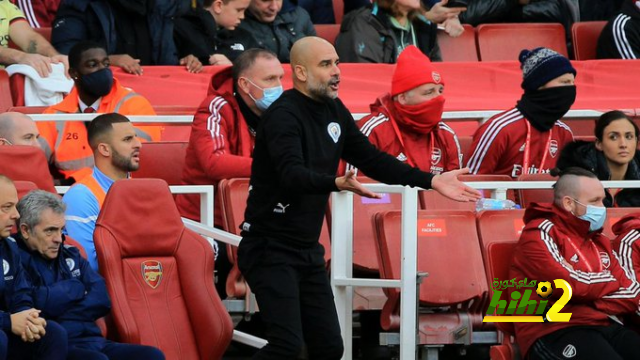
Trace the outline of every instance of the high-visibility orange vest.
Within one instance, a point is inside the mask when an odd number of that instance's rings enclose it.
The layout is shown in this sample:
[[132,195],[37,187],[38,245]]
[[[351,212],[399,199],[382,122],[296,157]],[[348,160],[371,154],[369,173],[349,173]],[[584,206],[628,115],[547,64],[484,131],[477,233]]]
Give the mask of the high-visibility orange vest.
[[98,202],[99,208],[100,209],[102,208],[106,195],[106,193],[95,178],[92,175],[86,176],[81,180],[78,183],[86,186],[96,198]]
[[[40,134],[40,142],[50,162],[67,178],[74,177],[77,181],[89,175],[94,164],[92,151],[88,143],[87,131],[84,122],[62,122],[51,121],[37,123]],[[97,113],[119,113],[125,115],[156,115],[151,105],[144,97],[127,89],[119,84],[118,80],[114,78],[114,84],[110,93],[102,98]],[[62,102],[45,109],[44,114],[80,113],[78,92],[75,86]],[[156,141],[160,140],[163,127],[159,126],[135,126],[138,137],[143,141]]]

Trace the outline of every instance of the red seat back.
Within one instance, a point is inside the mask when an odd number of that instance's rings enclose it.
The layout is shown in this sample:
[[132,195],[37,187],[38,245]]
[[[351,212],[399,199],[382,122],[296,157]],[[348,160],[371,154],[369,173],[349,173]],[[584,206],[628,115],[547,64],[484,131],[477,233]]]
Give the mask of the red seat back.
[[437,37],[437,41],[440,48],[443,62],[478,62],[478,52],[476,44],[476,39],[475,28],[468,24],[464,24],[463,26],[465,30],[462,35],[456,37],[452,37],[442,30],[438,31]]
[[11,90],[10,82],[8,73],[4,69],[0,69],[0,112],[5,112],[14,105]]
[[214,287],[214,259],[212,247],[203,237],[185,228],[167,185],[162,179],[131,179],[118,181],[110,188],[96,224],[94,239],[101,271],[105,279],[112,302],[112,315],[121,340],[127,343],[136,343],[160,347],[167,359],[184,360],[207,359],[220,359],[231,339],[233,327],[231,320]]
[[[488,290],[484,267],[475,225],[475,213],[467,211],[442,211],[420,210],[418,214],[418,271],[429,274],[420,287],[420,301],[427,306],[448,306],[481,299]],[[375,218],[376,228],[376,237],[379,248],[381,278],[392,279],[400,279],[401,267],[401,211],[387,211],[376,214]],[[400,290],[394,288],[388,290],[391,297]]]
[[178,185],[182,184],[181,178],[188,142],[177,142],[159,141],[157,142],[145,142],[142,146],[140,152],[140,166],[138,170],[132,174],[134,178],[157,178],[165,180],[170,185]]
[[561,24],[553,23],[519,23],[515,24],[483,24],[476,27],[479,55],[481,61],[518,61],[518,57],[522,49],[533,49],[539,47],[547,47],[567,57],[568,55],[565,39],[565,33],[564,28]]
[[[476,202],[459,202],[448,198],[433,190],[425,190],[419,192],[421,208],[428,210],[462,210],[475,211]],[[485,174],[481,175],[462,175],[458,177],[459,180],[465,182],[488,181],[512,181],[513,179],[507,175],[498,175]],[[507,190],[507,198],[511,200],[515,200],[515,192],[512,190]],[[484,190],[483,194],[485,198],[491,198],[491,190]]]
[[38,188],[44,190],[57,194],[54,185],[53,179],[49,171],[49,166],[45,157],[44,153],[40,148],[32,146],[15,145],[13,146],[0,146],[0,173],[15,181],[20,180],[30,181],[36,184]]
[[14,180],[14,184],[16,188],[19,200],[32,190],[37,190],[38,188],[36,184],[34,182],[30,181],[18,180]]
[[572,25],[571,33],[574,52],[576,60],[587,60],[596,59],[596,50],[598,39],[607,21],[593,21],[591,22],[577,22]]
[[333,9],[334,13],[335,21],[336,24],[341,24],[343,16],[344,16],[344,0],[332,0]]
[[[548,203],[553,202],[553,189],[522,189],[518,191],[518,196],[519,202],[522,208],[526,208],[531,202]],[[558,179],[547,173],[540,174],[527,174],[521,175],[516,179],[519,181],[555,181]]]
[[629,208],[607,208],[607,217],[605,223],[603,227],[603,234],[607,236],[611,239],[613,239],[617,236],[612,232],[612,227],[623,217],[627,215],[640,212],[640,208],[635,208],[631,207]]
[[318,37],[320,37],[326,40],[332,44],[335,44],[335,41],[340,31],[340,24],[315,24],[314,26]]

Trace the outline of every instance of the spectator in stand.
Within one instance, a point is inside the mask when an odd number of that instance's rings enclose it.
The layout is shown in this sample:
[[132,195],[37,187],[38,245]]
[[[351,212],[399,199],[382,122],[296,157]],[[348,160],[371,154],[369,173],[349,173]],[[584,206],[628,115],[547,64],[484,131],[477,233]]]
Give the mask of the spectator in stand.
[[[608,238],[601,234],[607,211],[603,205],[605,193],[602,185],[594,174],[582,168],[567,168],[554,185],[554,202],[549,204],[532,203],[526,210],[524,217],[525,226],[515,247],[508,278],[520,281],[526,278],[552,282],[556,279],[564,279],[572,289],[571,301],[564,306],[563,312],[572,314],[570,322],[529,323],[525,322],[515,322],[515,336],[523,357],[534,360],[545,359],[640,359],[640,335],[622,326],[616,316],[637,313],[640,296],[640,284],[629,278]],[[553,306],[561,292],[556,289],[552,294],[548,306]]]
[[137,137],[135,129],[125,116],[115,113],[99,115],[87,126],[88,140],[94,155],[95,166],[90,176],[85,177],[69,189],[62,198],[66,205],[66,228],[68,235],[78,242],[85,250],[92,269],[97,271],[98,267],[97,258],[93,237],[96,222],[107,192],[115,181],[129,178],[130,172],[135,171],[139,168],[139,157],[141,142]]
[[444,81],[426,56],[416,46],[410,45],[400,54],[392,79],[391,92],[380,97],[371,106],[372,113],[358,122],[359,128],[374,146],[408,164],[430,173],[437,174],[461,168],[462,156],[458,139],[453,129],[441,121],[445,99],[443,95],[444,89]]
[[62,360],[67,358],[67,335],[65,330],[54,321],[46,321],[40,316],[41,311],[34,308],[34,302],[30,293],[30,284],[20,261],[20,251],[10,233],[20,216],[16,208],[18,201],[17,192],[12,180],[0,174],[0,240],[0,255],[3,265],[4,274],[0,291],[1,298],[0,303],[0,360],[12,359],[17,360],[37,359],[44,360]]
[[51,27],[61,0],[10,0],[15,4],[24,12],[29,23],[32,28],[49,28]]
[[184,65],[189,72],[197,73],[202,71],[202,63],[192,54],[179,58],[174,38],[174,19],[185,13],[191,3],[190,1],[156,0],[141,0],[137,1],[125,0],[65,0],[60,5],[52,29],[52,44],[63,53],[68,53],[76,43],[86,40],[97,42],[106,50],[113,65],[121,68],[128,73],[142,75],[142,65]]
[[280,62],[289,64],[290,60],[289,52],[294,42],[303,37],[316,35],[315,29],[308,14],[303,8],[290,3],[283,7],[283,0],[251,0],[246,18],[240,24],[237,31],[232,33],[232,41],[241,44],[245,50],[253,45],[260,48],[267,49],[276,54]]
[[341,62],[354,63],[395,63],[398,57],[405,48],[410,45],[416,46],[433,61],[441,61],[441,56],[437,41],[437,25],[423,16],[423,10],[419,0],[377,0],[372,5],[350,12],[343,20],[340,32],[336,40],[336,49],[340,57]]
[[198,58],[203,64],[218,65],[232,65],[231,61],[246,49],[240,44],[234,44],[230,39],[230,31],[235,29],[240,23],[251,0],[205,0],[202,5],[197,3],[195,7],[179,18],[175,20],[174,36],[180,57],[192,54]]
[[494,116],[477,129],[474,135],[468,158],[468,166],[472,174],[500,174],[509,175],[515,178],[523,174],[544,173],[555,167],[558,153],[568,143],[573,141],[573,135],[570,128],[560,120],[569,110],[575,100],[576,90],[574,83],[576,71],[567,58],[548,48],[537,48],[531,51],[523,50],[520,54],[519,58],[523,72],[523,81],[521,85],[525,92],[514,108]]
[[40,147],[40,144],[38,140],[40,136],[36,123],[28,116],[17,112],[8,112],[0,114],[0,145],[23,145]]
[[335,24],[336,22],[334,14],[333,4],[332,0],[285,0],[285,7],[287,2],[295,2],[299,6],[305,9],[309,13],[311,20],[314,24]]
[[19,233],[16,238],[26,276],[31,284],[31,295],[45,317],[58,322],[67,330],[69,347],[67,360],[110,360],[142,359],[149,360],[164,360],[164,356],[160,350],[149,346],[119,343],[105,339],[95,321],[110,313],[111,304],[104,279],[92,268],[76,247],[64,245],[65,205],[58,196],[42,190],[36,190],[30,192],[19,201],[17,207],[21,215],[19,222]]
[[[596,122],[595,130],[596,142],[577,141],[566,145],[562,150],[556,166],[560,170],[570,167],[580,167],[595,173],[600,180],[640,180],[640,155],[637,151],[639,131],[638,127],[631,118],[619,111],[611,111],[601,115]],[[604,203],[606,207],[640,207],[640,189],[628,188],[624,189],[607,189]]]
[[[143,97],[119,84],[118,80],[114,78],[110,66],[110,61],[104,49],[96,43],[84,41],[77,43],[70,51],[70,73],[75,85],[67,97],[61,102],[46,109],[44,113],[52,114],[101,113],[109,113],[114,112],[125,115],[156,115],[150,103]],[[68,122],[40,122],[38,126],[41,136],[40,142],[50,162],[63,178],[67,182],[77,181],[90,173],[93,165],[93,157],[87,137],[87,130],[84,122],[78,121]],[[161,136],[162,126],[137,126],[135,130],[138,137],[145,141],[159,141]]]
[[597,47],[597,59],[636,59],[640,58],[640,1],[636,0],[626,0],[622,5],[620,12],[607,23],[599,37]]
[[[0,0],[0,43],[0,67],[15,64],[24,64],[33,67],[41,77],[47,77],[52,71],[51,64],[62,63],[68,68],[68,63],[67,56],[59,54],[57,50],[43,37],[31,28],[26,20],[23,12],[13,4],[6,0]],[[21,50],[8,48],[9,40],[13,41]]]

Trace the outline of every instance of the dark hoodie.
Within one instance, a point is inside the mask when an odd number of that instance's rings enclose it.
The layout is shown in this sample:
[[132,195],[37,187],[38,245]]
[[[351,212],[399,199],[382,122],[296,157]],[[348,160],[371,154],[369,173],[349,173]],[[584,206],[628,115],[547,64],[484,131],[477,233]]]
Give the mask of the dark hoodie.
[[[593,142],[577,141],[576,142],[567,144],[562,150],[556,165],[557,169],[563,169],[574,166],[581,167],[595,173],[599,180],[606,181],[611,180],[611,174],[605,157],[603,152],[598,150]],[[605,207],[640,207],[640,189],[622,189],[613,197],[607,190],[604,202]],[[625,175],[625,180],[640,180],[640,152],[636,152],[633,160],[629,163],[627,171]]]
[[77,247],[61,245],[61,250],[56,258],[52,260],[46,259],[37,251],[31,251],[27,246],[23,238],[18,234],[15,239],[20,250],[20,258],[28,279],[32,285],[32,294],[35,308],[42,310],[41,316],[58,322],[67,331],[70,341],[81,340],[85,343],[89,340],[101,343],[105,341],[100,330],[94,321],[110,313],[111,303],[104,279],[90,267],[89,262],[81,256]]
[[[608,326],[611,322],[608,316],[636,312],[638,308],[638,298],[640,294],[640,286],[626,276],[612,250],[610,241],[600,230],[589,232],[589,223],[552,204],[544,204],[532,203],[527,209],[524,216],[525,227],[515,249],[508,279],[516,278],[516,282],[525,279],[541,281],[566,280],[572,288],[572,298],[561,312],[572,313],[570,322],[532,323],[515,323],[516,340],[523,354],[541,337],[567,327],[586,325],[595,326]],[[550,299],[549,307],[560,297],[562,291],[554,291]]]

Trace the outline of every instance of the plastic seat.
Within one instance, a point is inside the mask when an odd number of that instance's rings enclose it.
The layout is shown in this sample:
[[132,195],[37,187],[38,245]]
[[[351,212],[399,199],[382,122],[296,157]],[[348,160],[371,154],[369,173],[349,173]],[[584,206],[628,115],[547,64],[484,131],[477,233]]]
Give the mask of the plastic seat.
[[38,188],[36,184],[34,182],[30,181],[18,180],[14,180],[16,181],[13,181],[17,191],[18,197],[19,200],[28,193],[33,190],[37,190]]
[[344,14],[344,0],[332,0],[333,9],[334,13],[335,21],[336,24],[341,24]]
[[[524,224],[523,220],[524,210],[489,210],[478,213],[477,222],[478,233],[480,238],[482,253],[489,284],[496,278],[503,280],[509,279],[509,268],[514,249],[521,234]],[[490,350],[491,359],[500,360],[520,359],[519,349],[513,340],[514,328],[512,323],[495,323],[495,327],[505,334],[502,345],[492,346]],[[489,304],[485,303],[483,308],[484,315]],[[501,298],[507,299],[506,292]],[[493,291],[489,292],[493,295]]]
[[576,60],[587,60],[596,59],[596,50],[599,37],[603,29],[607,22],[605,21],[594,21],[592,22],[577,22],[572,25],[571,33],[574,52]]
[[140,149],[140,166],[138,170],[132,174],[134,178],[157,178],[165,180],[170,185],[178,185],[182,184],[182,171],[185,159],[188,142],[176,142],[161,141],[157,142],[145,142]]
[[607,236],[611,239],[613,239],[616,237],[611,228],[623,217],[627,215],[640,212],[640,208],[635,207],[629,207],[627,208],[607,208],[607,215],[603,229],[603,234]]
[[15,145],[13,146],[0,146],[0,173],[15,181],[18,180],[30,181],[36,184],[38,188],[47,191],[57,194],[54,185],[53,179],[49,171],[49,167],[44,153],[40,148],[32,146]]
[[[435,312],[421,311],[419,323],[420,344],[446,344],[469,343],[474,325],[479,319],[473,319],[474,306],[479,306],[487,295],[488,287],[475,225],[475,213],[468,211],[440,211],[420,210],[418,214],[418,246],[417,255],[419,272],[425,272],[429,274],[420,287],[419,299],[422,306],[431,307],[450,307],[449,311]],[[401,270],[401,211],[385,211],[375,215],[376,232],[381,278],[388,279],[399,279]],[[384,289],[389,298],[382,311],[381,323],[384,330],[398,330],[400,322],[399,305],[400,295],[399,288]]]
[[231,339],[233,324],[214,287],[214,256],[212,247],[203,237],[185,228],[174,202],[166,182],[159,179],[130,179],[115,182],[107,195],[96,224],[94,239],[101,272],[105,279],[112,302],[112,316],[121,342],[156,346],[162,350],[168,360],[221,359]]
[[[420,205],[423,209],[430,210],[462,210],[475,211],[476,202],[459,202],[448,198],[433,190],[424,190],[419,192]],[[507,175],[498,175],[485,174],[481,175],[462,175],[458,177],[460,181],[466,182],[485,181],[512,181],[513,179]],[[515,192],[512,190],[507,190],[507,198],[515,201]],[[491,198],[491,190],[484,190],[483,194],[485,198]]]
[[[237,178],[235,179],[224,179],[219,182],[219,192],[222,199],[223,230],[233,234],[240,235],[240,225],[244,219],[244,215],[248,196],[249,178]],[[228,276],[226,284],[226,291],[228,296],[234,298],[241,298],[245,296],[247,292],[247,285],[238,268],[236,263],[237,255],[237,248],[228,244],[227,251],[232,267]],[[330,238],[326,219],[323,224],[319,240],[325,249],[325,261],[329,264],[331,253]]]
[[518,57],[522,49],[533,49],[539,47],[547,47],[567,57],[568,57],[564,28],[561,24],[553,23],[519,23],[515,24],[483,24],[478,26],[476,30],[477,36],[479,55],[481,61],[518,61]]
[[[522,208],[526,208],[531,202],[550,203],[553,202],[553,189],[522,189],[518,191],[518,196],[519,202]],[[519,181],[555,181],[558,179],[547,173],[540,174],[529,174],[521,175],[516,179]]]
[[451,37],[443,30],[439,30],[437,34],[437,41],[440,48],[443,61],[448,62],[475,62],[479,61],[476,40],[475,28],[468,24],[462,24],[465,30],[463,34],[457,37]]
[[314,26],[318,37],[320,37],[328,41],[332,44],[335,44],[335,41],[340,31],[340,24],[315,24]]
[[9,75],[4,69],[0,69],[0,112],[5,112],[14,105],[11,90]]

